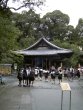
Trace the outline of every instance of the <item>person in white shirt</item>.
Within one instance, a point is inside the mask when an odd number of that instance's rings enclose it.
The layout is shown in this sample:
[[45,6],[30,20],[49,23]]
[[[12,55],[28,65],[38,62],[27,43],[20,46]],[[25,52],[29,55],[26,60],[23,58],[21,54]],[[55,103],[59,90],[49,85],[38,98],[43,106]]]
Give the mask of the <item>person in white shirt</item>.
[[62,81],[62,70],[60,68],[58,77],[59,81],[59,85]]

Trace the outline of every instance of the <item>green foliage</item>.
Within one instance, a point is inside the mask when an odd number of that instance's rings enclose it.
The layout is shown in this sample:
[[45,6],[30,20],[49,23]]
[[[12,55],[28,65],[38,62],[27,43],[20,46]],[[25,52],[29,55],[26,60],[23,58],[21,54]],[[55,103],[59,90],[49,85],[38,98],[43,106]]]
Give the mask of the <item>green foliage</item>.
[[66,58],[63,60],[64,66],[70,66],[70,65],[74,66],[78,65],[76,64],[79,63],[80,56],[78,55],[80,55],[80,51],[78,45],[75,44],[77,43],[73,44],[70,45],[70,43],[66,41],[67,42],[62,42],[58,39],[55,40],[54,38],[53,43],[58,46],[63,48],[70,49],[74,52],[73,53],[72,57],[68,58]]
[[8,48],[11,49],[15,46],[16,40],[18,37],[20,33],[20,31],[13,25],[11,21],[2,17],[0,17],[0,28],[1,26],[0,31],[0,45],[3,45],[1,47],[3,48],[5,46],[7,51]]
[[23,48],[27,48],[35,42],[35,38],[32,36],[30,37],[22,38],[20,41],[20,47]]
[[43,26],[42,28],[43,34],[49,36],[53,41],[53,38],[57,39],[64,40],[64,38],[66,35],[67,31],[67,27],[69,23],[69,16],[65,14],[58,10],[56,10],[50,13],[48,13],[42,18]]
[[12,60],[9,56],[10,52],[8,51],[16,49],[18,46],[17,39],[20,34],[20,33],[19,29],[15,27],[10,18],[6,18],[8,17],[4,18],[3,16],[0,16],[0,63],[4,63],[3,62],[5,63],[10,62],[8,63],[12,62]]
[[18,64],[18,66],[22,67],[23,63],[23,57],[24,59],[23,55],[16,54],[12,53],[13,64],[16,63]]
[[64,59],[63,60],[63,66],[66,67],[71,67],[71,65],[73,65],[70,59],[71,58],[66,58]]
[[38,32],[40,24],[40,16],[33,11],[31,10],[27,11],[29,12],[24,11],[22,14],[13,14],[12,18],[15,23],[16,27],[20,28],[18,29],[23,33],[21,34],[23,35],[19,36],[18,41],[19,42],[23,41],[24,38],[26,41],[27,38],[31,38],[33,35],[35,39],[38,39],[39,37],[39,32]]
[[61,40],[57,39],[53,39],[53,43],[58,46],[63,48],[70,49],[71,47],[70,43],[66,42],[62,42]]
[[[75,29],[72,25],[68,25],[69,23],[70,18],[69,17],[67,14],[65,14],[58,10],[56,10],[50,13],[48,13],[42,18],[40,18],[40,15],[35,13],[31,8],[27,13],[26,11],[22,12],[22,14],[15,13],[11,13],[10,9],[6,10],[3,10],[3,7],[0,7],[0,44],[0,63],[18,63],[19,65],[23,64],[23,56],[19,56],[19,55],[12,54],[11,50],[15,50],[27,48],[31,45],[41,37],[43,36],[47,38],[49,38],[49,40],[56,45],[62,48],[70,49],[74,52],[71,58],[67,58],[63,60],[64,65],[71,65],[75,66],[80,60],[80,51],[78,47],[83,47],[83,19],[79,19],[78,25],[77,25]],[[7,10],[7,14],[6,16],[6,12]]]

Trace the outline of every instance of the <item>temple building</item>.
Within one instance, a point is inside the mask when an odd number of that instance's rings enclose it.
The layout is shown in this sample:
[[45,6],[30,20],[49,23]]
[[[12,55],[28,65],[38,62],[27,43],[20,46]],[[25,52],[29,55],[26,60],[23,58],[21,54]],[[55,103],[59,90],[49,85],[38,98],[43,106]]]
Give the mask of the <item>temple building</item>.
[[45,69],[49,69],[52,65],[57,66],[55,65],[59,66],[60,66],[60,65],[62,62],[64,58],[68,58],[71,57],[71,56],[73,52],[71,50],[67,49],[61,48],[53,44],[47,40],[43,37],[44,38],[41,38],[35,43],[29,47],[25,49],[21,50],[15,51],[15,53],[20,54],[24,56],[24,64],[28,66],[35,67],[39,67]]

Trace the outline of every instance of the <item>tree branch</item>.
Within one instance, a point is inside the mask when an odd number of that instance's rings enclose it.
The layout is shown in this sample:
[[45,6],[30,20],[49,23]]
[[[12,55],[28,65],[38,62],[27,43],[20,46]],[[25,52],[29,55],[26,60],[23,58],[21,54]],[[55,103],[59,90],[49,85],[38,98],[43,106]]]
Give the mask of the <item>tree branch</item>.
[[31,2],[33,3],[29,2],[27,3],[26,3],[23,5],[17,8],[11,7],[10,8],[10,9],[14,9],[16,11],[24,7],[26,7],[30,5],[35,5],[35,3]]
[[[26,8],[26,7],[30,8],[31,6],[37,6],[38,7],[44,3],[43,0],[41,0],[35,1],[37,0],[29,1],[25,0],[27,1],[23,1],[23,5],[22,5],[17,8],[13,7],[9,7],[8,4],[9,0],[0,0],[0,6],[4,8],[2,9],[10,8],[8,9],[12,9],[16,11],[24,7]],[[32,8],[33,8],[34,7],[32,7]]]
[[7,4],[9,0],[6,0],[5,4],[7,7]]

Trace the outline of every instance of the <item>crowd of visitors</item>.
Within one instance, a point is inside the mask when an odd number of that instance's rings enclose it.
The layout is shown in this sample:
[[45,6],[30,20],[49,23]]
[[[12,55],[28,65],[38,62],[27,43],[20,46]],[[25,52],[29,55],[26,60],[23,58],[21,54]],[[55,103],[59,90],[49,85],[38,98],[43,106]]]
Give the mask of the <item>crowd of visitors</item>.
[[18,70],[18,74],[17,77],[19,80],[19,86],[21,86],[22,85],[22,81],[23,81],[23,86],[30,86],[32,83],[32,86],[35,79],[35,76],[34,69],[29,67],[30,68],[22,68]]
[[79,80],[81,73],[82,75],[83,71],[79,68],[74,68],[72,67],[68,68],[64,68],[58,67],[57,69],[53,66],[48,70],[44,70],[41,68],[37,68],[39,67],[34,68],[28,67],[29,68],[25,67],[27,68],[22,68],[18,70],[18,74],[17,77],[19,81],[19,86],[22,86],[23,83],[23,86],[29,86],[30,88],[31,84],[33,87],[34,80],[38,79],[41,80],[42,80],[43,77],[45,80],[46,81],[51,80],[49,81],[53,81],[53,83],[55,83],[55,79],[58,78],[59,84],[62,82],[63,78],[65,78],[72,81],[73,79],[78,78]]

